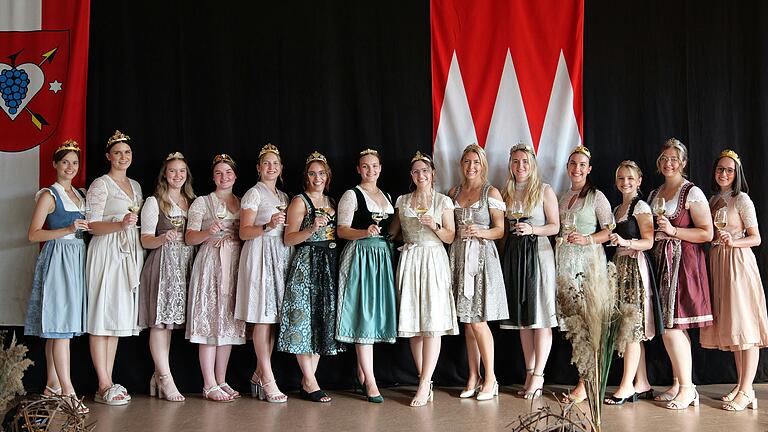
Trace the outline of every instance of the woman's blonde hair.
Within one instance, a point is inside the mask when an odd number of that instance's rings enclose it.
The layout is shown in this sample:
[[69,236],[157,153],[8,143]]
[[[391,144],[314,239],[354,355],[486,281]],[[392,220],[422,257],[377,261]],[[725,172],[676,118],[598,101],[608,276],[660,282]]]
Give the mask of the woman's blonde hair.
[[511,147],[508,166],[509,174],[502,192],[502,196],[508,208],[513,203],[516,186],[516,182],[511,167],[513,153],[520,151],[526,153],[529,159],[529,167],[530,172],[526,186],[524,190],[523,201],[524,210],[526,214],[531,214],[536,205],[542,200],[543,190],[543,185],[538,170],[535,153],[532,148],[524,144],[519,144]]
[[163,214],[169,215],[172,205],[168,192],[170,188],[165,174],[168,164],[176,160],[180,160],[185,164],[187,172],[186,180],[181,189],[181,195],[187,200],[187,204],[191,204],[196,197],[193,191],[192,184],[193,178],[189,166],[181,153],[176,152],[169,155],[162,164],[159,174],[155,191],[155,195],[158,201],[158,205]]
[[657,172],[661,174],[661,159],[665,150],[670,149],[674,149],[677,153],[681,164],[685,163],[681,171],[682,177],[687,178],[687,171],[688,152],[686,146],[682,142],[677,139],[673,137],[665,141],[657,158],[656,163]]
[[462,168],[464,158],[468,153],[472,152],[478,155],[479,160],[482,170],[481,177],[483,184],[487,183],[488,175],[488,164],[486,154],[484,149],[475,143],[473,143],[465,147],[463,151],[459,162],[461,175],[464,176],[464,172]]

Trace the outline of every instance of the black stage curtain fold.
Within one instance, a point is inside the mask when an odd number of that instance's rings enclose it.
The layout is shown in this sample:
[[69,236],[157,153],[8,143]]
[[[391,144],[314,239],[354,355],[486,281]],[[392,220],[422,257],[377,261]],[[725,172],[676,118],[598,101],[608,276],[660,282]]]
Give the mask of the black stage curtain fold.
[[[359,181],[354,169],[357,151],[367,147],[383,150],[382,188],[396,196],[408,190],[408,162],[413,152],[432,148],[429,1],[357,2],[173,2],[136,1],[92,2],[88,108],[88,181],[107,171],[102,149],[116,127],[133,137],[134,160],[129,175],[141,183],[146,197],[152,193],[160,163],[169,152],[182,151],[189,159],[198,195],[211,192],[210,162],[215,153],[228,152],[241,164],[236,192],[240,195],[256,182],[255,163],[259,148],[268,141],[280,147],[284,157],[284,190],[298,193],[304,157],[316,149],[326,154],[334,171],[332,195],[337,196]],[[762,226],[768,226],[768,201],[761,190],[768,180],[764,165],[768,160],[768,5],[761,1],[719,2],[656,1],[621,3],[603,0],[587,0],[585,7],[584,89],[584,143],[594,151],[594,180],[615,204],[620,198],[613,186],[614,169],[622,159],[635,159],[645,171],[643,190],[647,193],[661,182],[654,165],[661,142],[673,135],[690,147],[689,178],[708,192],[713,158],[726,146],[741,153]],[[146,331],[139,337],[121,338],[113,378],[133,391],[145,392],[153,369]],[[381,386],[416,382],[416,375],[406,339],[395,344],[376,346],[376,372]],[[697,331],[692,331],[695,383],[734,382],[736,376],[731,354],[699,348]],[[186,342],[179,330],[174,335],[170,359],[176,383],[183,392],[199,392],[202,386],[197,359],[197,346]],[[524,366],[517,332],[500,331],[492,324],[496,339],[496,372],[502,384],[522,383]],[[463,337],[445,337],[435,380],[438,385],[463,385],[467,370]],[[325,388],[350,387],[355,363],[353,352],[321,359],[318,378]],[[76,388],[87,393],[97,386],[85,336],[72,342],[72,369]],[[556,331],[547,373],[547,382],[576,382],[568,345]],[[251,345],[234,347],[228,381],[243,391],[256,363]],[[648,344],[648,372],[653,383],[670,382],[672,373],[660,339]],[[275,352],[273,362],[278,382],[285,391],[298,388],[300,373],[293,356]],[[42,388],[45,374],[42,343],[36,338],[24,338],[36,363],[24,379],[29,389]],[[768,264],[766,247],[755,249],[762,269]],[[610,380],[617,384],[622,369],[618,358]],[[765,360],[758,371],[758,381],[768,378]]]

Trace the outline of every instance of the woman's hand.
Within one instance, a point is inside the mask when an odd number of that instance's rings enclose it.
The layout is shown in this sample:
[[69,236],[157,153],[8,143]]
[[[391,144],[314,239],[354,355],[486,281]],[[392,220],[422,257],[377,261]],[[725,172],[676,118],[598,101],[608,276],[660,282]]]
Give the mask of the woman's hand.
[[427,227],[435,231],[437,230],[437,225],[433,217],[430,215],[425,214],[420,217],[419,220],[422,225]]
[[518,222],[514,227],[514,231],[516,235],[532,235],[533,233],[533,227],[531,224],[524,222]]
[[121,222],[122,229],[125,230],[136,226],[136,224],[138,221],[138,215],[137,215],[133,213],[127,213],[123,218]]
[[207,232],[209,236],[213,236],[218,235],[216,234],[223,230],[222,229],[221,223],[217,220],[213,220],[207,230]]
[[175,241],[177,237],[177,231],[175,230],[167,230],[162,236],[163,244],[165,244],[171,241]]
[[733,237],[731,233],[725,230],[719,230],[718,233],[720,241],[723,244],[730,247],[733,247]]
[[271,215],[270,221],[266,224],[269,229],[274,229],[285,222],[286,218],[285,213],[283,212],[277,212]]
[[586,245],[590,244],[589,236],[585,236],[578,232],[572,232],[568,234],[566,239],[569,243],[579,245]]
[[316,214],[312,227],[312,232],[315,232],[324,227],[327,225],[329,220],[327,216],[318,214]]
[[374,224],[371,224],[367,229],[367,236],[370,237],[375,237],[380,235],[381,229],[378,225]]
[[629,247],[630,242],[619,235],[615,233],[611,233],[609,236],[609,239],[612,245],[617,245],[621,247]]
[[674,227],[666,216],[657,216],[657,220],[656,218],[658,229],[663,232],[669,236],[674,236],[677,230],[675,226]]
[[87,221],[83,219],[75,219],[71,225],[69,226],[69,230],[73,233],[77,232],[79,230],[83,231],[87,231],[90,229]]

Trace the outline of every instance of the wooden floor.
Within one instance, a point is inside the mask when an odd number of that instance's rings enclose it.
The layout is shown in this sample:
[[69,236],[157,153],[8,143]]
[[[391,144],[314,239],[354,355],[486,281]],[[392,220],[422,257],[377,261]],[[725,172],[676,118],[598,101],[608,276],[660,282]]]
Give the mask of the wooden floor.
[[[198,395],[188,395],[184,403],[174,403],[134,394],[132,402],[125,406],[113,407],[97,404],[89,397],[86,401],[91,410],[88,421],[96,421],[96,431],[164,431],[175,432],[256,430],[261,431],[297,430],[320,431],[405,431],[409,430],[430,431],[486,431],[509,430],[508,425],[520,415],[530,411],[531,404],[514,396],[516,388],[503,388],[498,400],[483,402],[458,399],[458,389],[436,388],[434,401],[421,409],[408,407],[414,389],[409,386],[382,390],[386,401],[382,404],[367,403],[362,397],[349,392],[328,392],[334,399],[329,405],[300,400],[297,394],[289,394],[289,401],[284,404],[269,404],[246,396],[231,403],[216,403],[204,400]],[[768,430],[768,417],[759,410],[746,410],[742,412],[727,412],[720,409],[721,402],[715,399],[730,389],[730,385],[699,386],[702,401],[699,407],[676,412],[664,409],[659,402],[645,401],[619,406],[605,406],[603,412],[604,431],[694,432],[709,431],[743,432]],[[768,411],[768,384],[756,385],[759,402]],[[549,396],[533,403],[534,410],[543,404],[557,405]],[[564,386],[546,386],[548,391],[563,391]]]

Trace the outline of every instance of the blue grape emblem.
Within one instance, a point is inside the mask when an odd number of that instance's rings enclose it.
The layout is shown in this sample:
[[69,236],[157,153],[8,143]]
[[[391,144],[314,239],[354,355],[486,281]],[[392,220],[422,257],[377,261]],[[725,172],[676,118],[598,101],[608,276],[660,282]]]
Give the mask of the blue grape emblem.
[[0,70],[0,94],[10,114],[16,114],[23,101],[26,97],[28,88],[30,82],[27,73],[15,67],[11,69],[6,69]]

